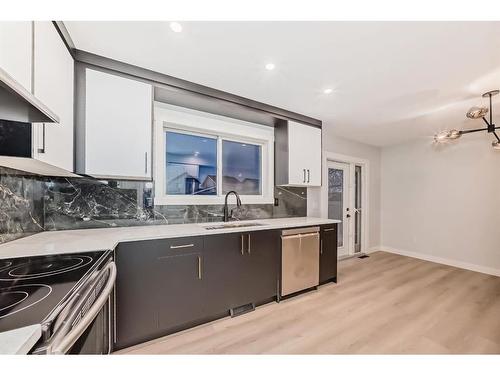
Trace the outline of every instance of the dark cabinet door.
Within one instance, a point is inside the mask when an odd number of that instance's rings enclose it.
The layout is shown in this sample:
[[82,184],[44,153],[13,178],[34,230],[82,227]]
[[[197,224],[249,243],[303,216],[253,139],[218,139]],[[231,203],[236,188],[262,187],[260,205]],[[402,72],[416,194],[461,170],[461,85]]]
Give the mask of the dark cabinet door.
[[202,253],[203,241],[202,237],[188,237],[172,239],[141,241],[120,244],[116,251],[117,267],[116,298],[116,348],[121,348],[148,340],[182,328],[186,325],[204,317],[205,313],[203,307],[203,262]]
[[279,231],[267,230],[269,231],[256,231],[247,233],[247,256],[245,278],[244,282],[247,287],[248,298],[251,302],[258,303],[277,296],[279,275],[280,261],[279,253],[280,247],[280,235]]
[[330,281],[336,282],[337,274],[337,224],[330,225],[321,226],[320,260],[320,283],[324,283]]
[[201,252],[199,253],[190,253],[174,255],[166,255],[158,258],[157,293],[158,326],[160,331],[165,332],[173,331],[183,326],[203,318],[205,314],[204,310],[203,277],[203,260]]
[[245,246],[246,236],[240,233],[234,233],[232,234],[210,235],[204,237],[204,263],[206,295],[207,295],[206,308],[214,315],[227,313],[232,308],[240,306],[248,302],[244,275],[247,262],[247,254],[245,250]]
[[206,307],[214,314],[227,314],[229,310],[240,306],[252,303],[256,304],[277,296],[277,290],[279,259],[279,234],[275,231],[256,231],[241,233],[205,236],[204,243],[204,262],[206,295],[210,296],[205,303]]
[[172,332],[193,324],[204,317],[203,290],[203,237],[184,237],[165,240],[157,240],[155,250],[156,257],[154,267],[156,289],[155,291],[158,332],[164,334]]
[[153,337],[157,331],[156,291],[157,287],[154,266],[156,258],[155,249],[155,241],[137,241],[119,244],[115,252],[115,260],[117,268],[117,277],[115,287],[115,349],[120,349],[146,340]]

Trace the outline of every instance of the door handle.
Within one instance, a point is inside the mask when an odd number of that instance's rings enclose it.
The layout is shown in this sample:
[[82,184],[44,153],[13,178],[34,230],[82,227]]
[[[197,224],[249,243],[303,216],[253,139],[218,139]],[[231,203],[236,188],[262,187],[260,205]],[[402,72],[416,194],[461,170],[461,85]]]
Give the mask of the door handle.
[[244,255],[244,236],[245,235],[241,234],[241,254]]
[[303,183],[307,182],[306,181],[306,169],[303,169]]
[[248,236],[248,246],[247,251],[250,256],[251,253],[251,237],[249,233]]
[[350,218],[351,216],[352,215],[348,214],[347,213],[346,218]]
[[202,278],[202,271],[201,256],[196,257],[198,258],[198,279],[201,280]]
[[310,171],[311,170],[307,169],[307,181],[309,184],[310,180]]
[[320,243],[320,255],[323,254],[323,241],[321,238]]

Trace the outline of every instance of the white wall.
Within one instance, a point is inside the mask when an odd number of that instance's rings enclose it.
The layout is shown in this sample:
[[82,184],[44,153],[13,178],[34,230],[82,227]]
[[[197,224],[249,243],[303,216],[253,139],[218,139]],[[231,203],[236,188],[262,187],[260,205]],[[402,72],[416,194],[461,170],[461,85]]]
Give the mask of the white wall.
[[434,145],[430,139],[422,139],[408,143],[387,147],[382,150],[382,170],[381,174],[382,198],[382,244],[386,247],[406,254],[495,274],[500,268],[500,152],[491,148],[492,137],[482,133],[465,136],[453,144],[441,145]]
[[[323,152],[330,152],[368,160],[369,164],[369,186],[368,190],[369,198],[369,218],[368,223],[369,227],[368,236],[368,248],[379,247],[381,243],[380,239],[381,227],[380,211],[381,203],[380,195],[381,189],[381,149],[377,147],[339,137],[334,135],[327,124],[324,124],[323,131]],[[320,211],[320,188],[308,188],[308,216],[321,216]]]

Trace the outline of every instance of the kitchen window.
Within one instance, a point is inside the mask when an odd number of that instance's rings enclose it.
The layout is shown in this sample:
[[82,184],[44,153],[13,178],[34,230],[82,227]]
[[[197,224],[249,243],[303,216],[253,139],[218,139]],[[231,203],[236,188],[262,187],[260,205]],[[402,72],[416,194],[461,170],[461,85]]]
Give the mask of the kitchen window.
[[266,126],[156,102],[155,112],[155,204],[185,205],[196,204],[222,204],[226,193],[232,190],[238,191],[243,203],[259,203],[266,204],[273,203],[274,177],[274,128]]
[[165,172],[166,178],[166,195],[217,195],[217,139],[189,134],[185,134],[172,131],[165,131],[166,161],[166,168]]
[[222,142],[222,190],[223,194],[233,190],[242,195],[261,195],[261,145],[255,145],[239,142],[224,140]]

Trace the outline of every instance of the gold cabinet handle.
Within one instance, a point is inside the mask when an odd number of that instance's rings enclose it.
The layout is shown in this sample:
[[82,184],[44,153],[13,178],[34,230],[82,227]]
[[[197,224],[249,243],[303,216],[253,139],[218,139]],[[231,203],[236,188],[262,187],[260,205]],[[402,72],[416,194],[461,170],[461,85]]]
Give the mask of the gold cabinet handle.
[[190,243],[192,244],[178,245],[172,245],[171,244],[170,249],[176,249],[185,248],[194,247],[194,244]]
[[202,261],[201,256],[198,256],[198,279],[201,280],[202,278]]

